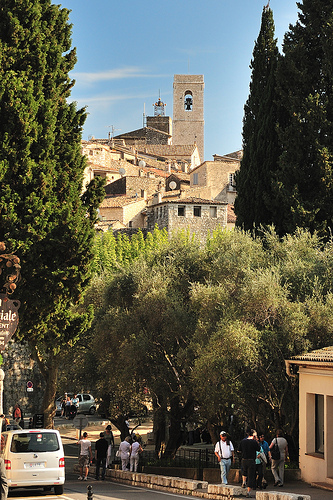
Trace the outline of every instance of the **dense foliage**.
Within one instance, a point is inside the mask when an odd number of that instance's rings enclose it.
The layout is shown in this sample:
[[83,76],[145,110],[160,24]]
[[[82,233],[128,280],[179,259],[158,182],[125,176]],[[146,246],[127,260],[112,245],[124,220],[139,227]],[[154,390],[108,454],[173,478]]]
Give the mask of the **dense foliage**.
[[333,35],[333,15],[332,2],[325,0],[304,0],[298,6],[300,10],[297,22],[286,33],[283,46],[284,56],[279,65],[277,75],[279,93],[284,104],[286,116],[280,127],[280,137],[283,154],[280,159],[280,168],[277,174],[277,185],[280,214],[276,216],[276,227],[281,234],[295,231],[296,227],[308,227],[312,232],[316,230],[327,237],[331,234],[333,219],[333,177],[332,172],[333,150],[332,136],[333,130],[333,100],[332,71],[333,49],[332,43]]
[[50,0],[2,0],[0,7],[0,160],[0,240],[6,241],[8,247],[20,257],[22,265],[22,281],[15,295],[21,300],[19,337],[28,340],[46,381],[46,389],[42,409],[48,418],[53,410],[59,356],[72,346],[91,321],[91,309],[75,313],[72,306],[81,299],[89,278],[96,209],[101,199],[101,183],[96,181],[90,185],[85,195],[81,197],[85,162],[81,154],[81,136],[85,115],[84,110],[77,110],[75,104],[67,102],[73,82],[69,79],[68,72],[73,69],[76,60],[75,51],[71,49],[71,26],[68,22],[68,11],[52,4]]
[[276,208],[272,202],[272,189],[273,185],[272,178],[276,170],[280,152],[280,147],[277,133],[278,109],[276,83],[276,72],[279,56],[276,39],[274,37],[274,24],[272,10],[268,7],[263,8],[260,32],[254,48],[251,64],[252,74],[250,85],[250,93],[244,108],[243,131],[243,156],[240,168],[236,175],[237,197],[235,201],[235,212],[237,216],[236,225],[246,230],[250,230],[263,224],[271,224],[273,220],[273,214]]
[[298,19],[295,25],[291,25],[284,39],[282,56],[278,56],[274,34],[273,18],[269,8],[264,8],[261,29],[253,54],[250,93],[245,109],[243,133],[244,157],[236,180],[238,195],[235,205],[238,226],[247,229],[273,223],[279,235],[291,234],[299,227],[308,228],[312,233],[316,231],[327,240],[331,235],[333,220],[333,177],[332,170],[333,148],[332,140],[333,124],[332,48],[333,28],[333,17],[332,2],[325,0],[304,0],[297,3],[299,10]]
[[[148,251],[144,251],[129,265],[123,265],[95,279],[87,300],[93,302],[97,310],[86,346],[95,381],[95,390],[107,403],[105,410],[124,433],[122,423],[128,411],[149,397],[153,404],[156,454],[163,448],[165,455],[173,455],[180,443],[182,425],[190,420],[208,428],[214,441],[221,426],[228,428],[236,440],[243,435],[245,426],[249,424],[269,432],[280,426],[291,436],[297,450],[298,404],[297,380],[287,377],[284,360],[313,348],[323,347],[331,343],[333,326],[332,291],[333,255],[331,243],[324,245],[316,236],[302,230],[281,240],[272,229],[254,239],[247,233],[239,231],[217,231],[202,245],[182,234],[166,240],[155,231],[156,245]],[[81,358],[80,373],[83,366],[89,368]]]

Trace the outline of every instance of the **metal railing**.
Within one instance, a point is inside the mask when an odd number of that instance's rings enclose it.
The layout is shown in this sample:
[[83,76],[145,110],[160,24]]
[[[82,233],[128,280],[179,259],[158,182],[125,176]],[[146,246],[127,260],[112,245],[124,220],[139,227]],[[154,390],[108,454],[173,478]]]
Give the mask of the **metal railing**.
[[[218,461],[213,450],[207,449],[197,449],[179,448],[174,459],[168,459],[162,458],[157,460],[154,451],[144,450],[140,457],[140,463],[143,465],[152,465],[157,467],[162,466],[195,468],[199,469],[219,467]],[[238,459],[233,463],[232,467],[238,467]]]

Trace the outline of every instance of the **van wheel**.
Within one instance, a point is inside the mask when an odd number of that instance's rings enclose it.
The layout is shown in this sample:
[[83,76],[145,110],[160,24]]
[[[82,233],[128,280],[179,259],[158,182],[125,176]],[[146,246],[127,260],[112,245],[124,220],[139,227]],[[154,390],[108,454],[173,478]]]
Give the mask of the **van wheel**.
[[62,495],[64,491],[64,486],[62,485],[56,485],[58,486],[54,486],[54,490],[56,495]]

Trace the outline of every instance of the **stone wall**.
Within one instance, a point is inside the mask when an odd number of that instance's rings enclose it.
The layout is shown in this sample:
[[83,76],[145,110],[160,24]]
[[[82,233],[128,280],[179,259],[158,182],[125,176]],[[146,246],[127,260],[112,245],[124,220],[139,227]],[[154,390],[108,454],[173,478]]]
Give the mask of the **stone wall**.
[[[38,413],[40,410],[40,405],[44,392],[45,385],[36,362],[32,359],[30,350],[27,344],[20,344],[10,341],[2,354],[4,361],[2,367],[5,373],[4,384],[4,397],[3,399],[4,413],[11,417],[15,403],[19,403],[23,411],[24,415]],[[33,392],[27,392],[27,381],[33,382]]]
[[[149,207],[147,218],[147,225],[148,231],[152,231],[156,223],[160,229],[166,228],[170,234],[181,230],[190,231],[190,234],[195,234],[198,238],[203,240],[207,237],[208,233],[213,231],[219,227],[226,227],[227,221],[227,206],[223,204],[201,204],[200,202],[192,204],[182,203],[181,198],[177,203],[161,204],[155,206]],[[201,216],[194,216],[194,207],[200,207],[201,211]],[[212,207],[216,207],[216,216],[212,217],[210,211]],[[178,208],[184,206],[184,215],[179,215]]]

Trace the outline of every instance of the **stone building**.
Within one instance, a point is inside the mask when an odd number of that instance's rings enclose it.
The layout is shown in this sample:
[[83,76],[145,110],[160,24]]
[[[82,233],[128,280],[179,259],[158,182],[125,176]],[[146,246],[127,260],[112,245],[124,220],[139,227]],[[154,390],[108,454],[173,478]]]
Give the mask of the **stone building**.
[[130,132],[118,135],[115,138],[115,140],[123,140],[127,146],[132,146],[139,151],[143,150],[145,145],[160,145],[158,144],[166,145],[171,144],[172,136],[168,133],[148,126]]
[[182,145],[197,144],[201,161],[204,161],[204,79],[203,75],[174,75],[173,92],[173,126],[172,145]]
[[130,196],[122,195],[124,196],[106,197],[101,204],[99,210],[100,216],[102,220],[100,225],[102,230],[117,229],[122,227],[137,228],[143,228],[145,225],[145,217],[146,199],[139,196]]
[[210,232],[220,227],[224,229],[227,225],[227,204],[223,202],[213,201],[197,198],[173,196],[165,196],[157,195],[151,204],[147,208],[147,230],[152,232],[156,223],[160,229],[166,228],[171,233],[175,231],[184,230],[196,235],[200,239],[205,239]]
[[288,375],[299,377],[299,458],[302,480],[311,483],[317,483],[333,487],[333,346],[331,346],[294,357],[285,361]]
[[230,155],[217,157],[216,154],[214,161],[206,161],[194,169],[190,173],[190,179],[191,193],[196,196],[208,199],[213,199],[219,201],[223,201],[233,205],[237,194],[235,183],[235,173],[240,169],[241,152],[239,152],[240,158],[237,158]]

